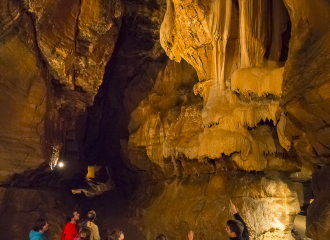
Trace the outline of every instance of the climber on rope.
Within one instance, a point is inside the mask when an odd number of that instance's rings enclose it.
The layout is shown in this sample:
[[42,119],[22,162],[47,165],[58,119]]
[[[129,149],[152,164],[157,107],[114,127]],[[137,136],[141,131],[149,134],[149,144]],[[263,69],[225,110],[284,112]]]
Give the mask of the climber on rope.
[[226,230],[228,235],[231,240],[249,240],[249,235],[246,224],[245,223],[238,213],[236,208],[230,199],[229,209],[230,211],[234,216],[236,220],[228,220]]

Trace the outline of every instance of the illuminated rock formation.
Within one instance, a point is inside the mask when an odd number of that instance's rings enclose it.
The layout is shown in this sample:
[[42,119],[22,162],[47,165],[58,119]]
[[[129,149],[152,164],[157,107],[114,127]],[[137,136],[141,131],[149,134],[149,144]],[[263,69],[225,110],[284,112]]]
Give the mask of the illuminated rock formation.
[[[0,139],[0,182],[11,175],[33,169],[50,160],[53,147],[57,147],[61,150],[68,148],[67,139],[76,139],[76,137],[68,137],[69,134],[73,135],[78,117],[93,103],[93,99],[103,78],[104,68],[112,53],[120,26],[122,11],[121,2],[114,0],[106,3],[102,1],[24,1],[6,0],[0,2],[0,54],[0,76],[2,97],[0,101],[1,111],[5,114],[1,115]],[[71,149],[78,149],[75,141]]]
[[[230,156],[240,168],[249,171],[261,171],[272,165],[280,168],[279,163],[287,164],[292,166],[290,170],[298,172],[301,167],[301,162],[290,163],[290,159],[282,160],[280,154],[290,150],[291,143],[288,139],[285,146],[282,134],[279,138],[273,133],[280,116],[280,99],[282,95],[282,86],[284,67],[281,61],[282,35],[288,24],[289,20],[283,2],[274,0],[272,7],[262,1],[240,1],[238,5],[230,1],[220,1],[200,3],[193,1],[176,1],[168,0],[167,5],[167,10],[161,29],[161,43],[168,56],[178,62],[184,59],[195,68],[199,81],[194,86],[194,93],[203,96],[204,104],[196,104],[191,101],[188,93],[180,111],[174,104],[167,104],[165,114],[159,109],[164,109],[164,102],[169,102],[170,97],[166,94],[167,90],[159,84],[166,83],[166,87],[177,89],[176,78],[181,75],[179,67],[169,70],[174,63],[169,63],[165,71],[173,71],[173,74],[166,73],[162,78],[170,78],[166,80],[157,78],[154,89],[150,93],[146,100],[143,100],[131,116],[130,130],[131,134],[129,148],[135,148],[134,153],[138,147],[140,152],[145,150],[148,157],[152,162],[162,167],[168,163],[172,163],[176,169],[174,162],[179,156],[191,160],[195,159],[204,164],[209,159],[220,159],[224,155]],[[273,126],[257,126],[262,122],[270,121]],[[279,20],[267,15],[283,14]],[[194,126],[184,129],[178,128],[178,122],[182,126]],[[266,57],[266,50],[270,51]],[[135,161],[134,154],[131,159]],[[192,120],[195,124],[189,124]],[[272,28],[273,32],[269,33]]]
[[[129,127],[130,137],[128,148],[130,162],[141,170],[150,171],[150,163],[155,165],[158,172],[152,175],[156,178],[167,176],[185,176],[219,172],[231,170],[260,171],[277,170],[292,174],[293,179],[310,179],[314,165],[306,160],[302,154],[297,155],[293,139],[297,134],[304,135],[301,129],[295,128],[282,106],[286,91],[285,80],[288,68],[286,64],[291,22],[286,8],[290,9],[288,1],[275,1],[271,3],[264,1],[209,1],[167,0],[167,11],[161,27],[160,38],[162,46],[171,60],[157,78],[152,89],[132,113]],[[197,97],[193,98],[190,89],[182,94],[180,83],[189,77],[182,74],[185,61],[195,69],[198,81],[190,77],[194,93],[203,97],[203,105]],[[271,228],[261,231],[265,235],[254,235],[255,239],[289,238],[295,214],[293,210],[283,229],[286,233],[272,234]],[[151,216],[156,209],[152,209],[141,217],[141,222],[150,220],[145,227],[157,218]],[[169,226],[162,225],[159,229],[165,229]],[[150,233],[145,230],[145,234],[151,238]],[[189,211],[187,207],[181,211]],[[175,205],[174,200],[169,203]],[[190,76],[194,73],[190,70]],[[178,234],[173,232],[173,236]]]
[[[133,209],[137,210],[134,220],[149,240],[165,230],[170,238],[183,238],[190,228],[196,231],[196,240],[224,236],[224,222],[230,217],[226,208],[230,197],[237,204],[248,224],[252,239],[289,239],[294,217],[299,212],[298,199],[302,207],[302,184],[291,181],[303,182],[311,180],[312,172],[321,167],[325,167],[314,174],[313,187],[315,202],[310,207],[307,218],[307,232],[310,237],[323,240],[329,237],[329,229],[322,223],[328,219],[327,177],[330,149],[329,50],[330,2],[323,0],[197,0],[107,0],[1,0],[0,5],[0,124],[0,185],[25,187],[56,186],[69,182],[78,183],[88,164],[108,165],[115,183],[146,183],[150,189],[137,190]],[[49,172],[49,159],[66,161],[65,170]],[[9,203],[5,201],[0,207],[4,210]],[[41,198],[38,192],[31,194],[37,199]],[[22,191],[30,205],[29,195]],[[2,190],[17,198],[10,190]]]
[[102,81],[105,66],[109,59],[113,51],[120,25],[120,19],[122,12],[121,2],[116,0],[105,2],[100,0],[90,1],[27,1],[25,3],[27,11],[36,16],[36,30],[38,45],[43,56],[49,66],[49,70],[55,79],[57,80],[67,88],[73,90],[80,87],[86,92],[91,102]]
[[225,230],[227,220],[234,218],[230,213],[228,207],[230,198],[236,204],[242,217],[247,224],[250,235],[250,239],[271,239],[275,240],[286,239],[290,239],[293,222],[295,216],[300,210],[297,193],[293,184],[285,184],[281,178],[270,178],[260,175],[236,173],[225,173],[220,175],[205,175],[198,178],[184,179],[150,184],[148,188],[141,189],[140,194],[134,199],[132,204],[139,204],[143,206],[135,211],[135,216],[132,220],[132,222],[141,226],[143,232],[147,239],[154,239],[160,233],[165,233],[171,239],[185,239],[189,230],[193,230],[195,233],[194,239],[224,239],[228,238],[227,234]]
[[45,75],[42,69],[42,64],[35,39],[33,22],[27,13],[21,12],[18,5],[11,2],[6,3],[2,1],[0,5],[1,10],[0,33],[0,89],[1,93],[0,102],[1,115],[0,120],[1,125],[0,130],[0,182],[15,173],[23,172],[24,170],[38,166],[44,162],[43,156],[44,124],[45,115],[47,104],[47,91]]
[[[318,1],[313,2],[305,1],[286,0],[285,3],[289,12],[292,24],[292,37],[293,41],[290,42],[290,48],[288,60],[285,66],[285,77],[283,83],[284,95],[282,104],[285,110],[286,122],[283,133],[285,138],[293,142],[295,148],[301,157],[320,165],[328,165],[329,143],[329,93],[328,88],[329,82],[327,69],[330,63],[327,54],[323,54],[329,51],[329,33],[328,25],[330,18],[326,13],[330,8],[330,2]],[[313,11],[308,10],[313,4]]]

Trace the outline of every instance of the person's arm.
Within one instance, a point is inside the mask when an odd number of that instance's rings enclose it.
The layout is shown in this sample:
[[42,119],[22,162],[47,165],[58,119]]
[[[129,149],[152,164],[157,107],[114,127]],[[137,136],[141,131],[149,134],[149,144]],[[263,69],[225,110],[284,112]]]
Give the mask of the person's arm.
[[245,223],[241,217],[237,212],[236,214],[234,214],[235,219],[241,221],[244,227],[244,229],[242,235],[246,240],[249,240],[249,235],[246,224]]
[[192,230],[190,230],[188,234],[188,238],[189,240],[193,240],[193,238],[194,234]]
[[229,206],[230,212],[234,215],[235,219],[239,221],[243,224],[244,228],[242,235],[242,237],[246,239],[247,240],[249,240],[249,235],[246,224],[245,223],[241,217],[238,213],[236,208],[234,204],[233,204],[231,200],[230,199],[230,204]]
[[95,240],[100,240],[99,230],[97,225],[94,224],[95,228],[94,237]]

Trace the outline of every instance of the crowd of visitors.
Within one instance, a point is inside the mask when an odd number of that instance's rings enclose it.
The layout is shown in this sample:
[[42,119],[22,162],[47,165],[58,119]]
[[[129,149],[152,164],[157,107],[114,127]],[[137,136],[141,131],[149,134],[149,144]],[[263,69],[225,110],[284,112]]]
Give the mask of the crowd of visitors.
[[[67,218],[67,222],[64,228],[62,235],[61,240],[100,240],[100,237],[98,227],[94,222],[96,216],[96,212],[92,210],[87,215],[85,219],[80,219],[80,214],[76,211],[69,214]],[[230,200],[229,208],[230,212],[234,215],[235,220],[228,220],[227,223],[226,230],[228,237],[232,240],[249,240],[249,234],[246,225],[243,220],[238,213],[236,208],[234,204]],[[30,240],[46,240],[44,234],[48,229],[48,223],[43,219],[37,219],[29,235]],[[105,240],[124,240],[124,233],[118,229],[114,229]],[[167,240],[167,236],[164,234],[160,234],[155,240]],[[188,234],[188,240],[193,240],[194,234],[192,230]]]

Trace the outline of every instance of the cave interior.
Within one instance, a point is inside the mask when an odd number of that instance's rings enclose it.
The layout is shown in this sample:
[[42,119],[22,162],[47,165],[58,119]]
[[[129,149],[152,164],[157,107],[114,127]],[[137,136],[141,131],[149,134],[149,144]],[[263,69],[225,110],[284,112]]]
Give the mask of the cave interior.
[[194,239],[229,239],[225,229],[227,220],[234,219],[228,208],[231,199],[246,223],[251,240],[325,240],[330,238],[330,1],[326,0],[56,0],[0,0],[0,239],[26,240],[36,218],[45,218],[50,228],[45,234],[48,239],[60,239],[67,214],[76,209],[83,218],[90,209],[97,212],[96,222],[103,240],[112,229],[118,228],[124,232],[125,239],[152,240],[164,233],[169,240],[184,240],[191,229],[194,233]]

